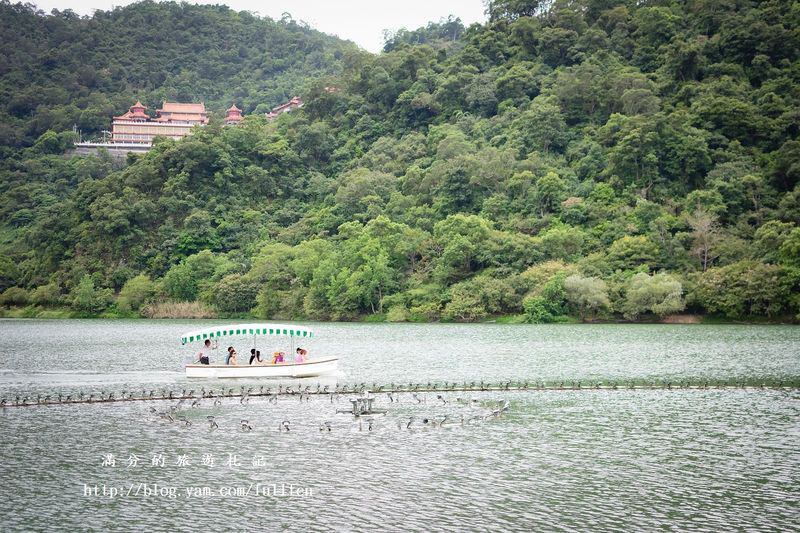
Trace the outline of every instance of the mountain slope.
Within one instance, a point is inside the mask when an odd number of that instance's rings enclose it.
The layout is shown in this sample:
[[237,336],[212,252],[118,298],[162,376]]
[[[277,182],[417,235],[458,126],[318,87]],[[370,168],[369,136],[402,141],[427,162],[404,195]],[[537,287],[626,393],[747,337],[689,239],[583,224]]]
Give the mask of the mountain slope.
[[303,110],[271,122],[253,115],[235,129],[212,125],[183,142],[165,142],[119,170],[103,158],[62,159],[59,133],[48,132],[4,163],[0,215],[4,222],[0,279],[6,305],[69,306],[81,312],[156,313],[164,302],[196,302],[222,313],[254,313],[264,317],[350,319],[370,314],[389,320],[479,320],[508,313],[529,322],[603,318],[653,319],[683,310],[732,317],[793,317],[800,311],[800,147],[797,111],[800,107],[800,9],[788,2],[640,2],[584,0],[548,3],[511,0],[491,2],[489,22],[463,29],[455,20],[396,35],[381,55],[345,54],[339,75],[307,82]]
[[236,12],[224,6],[204,6],[146,1],[81,18],[68,10],[49,15],[32,11],[31,5],[11,4],[6,0],[0,3],[0,38],[5,45],[0,62],[0,124],[0,145],[25,146],[47,130],[70,130],[74,124],[88,136],[109,127],[111,114],[120,114],[138,98],[152,108],[163,100],[202,101],[219,113],[235,100],[246,113],[265,112],[301,90],[308,79],[338,72],[346,55],[358,53],[355,45],[310,29],[288,18],[278,21],[254,16],[247,12]]

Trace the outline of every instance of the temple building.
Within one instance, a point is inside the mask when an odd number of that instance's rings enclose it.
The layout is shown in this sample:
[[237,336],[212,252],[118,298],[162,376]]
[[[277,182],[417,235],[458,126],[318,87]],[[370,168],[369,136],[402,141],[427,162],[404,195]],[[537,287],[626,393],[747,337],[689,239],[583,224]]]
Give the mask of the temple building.
[[234,103],[231,107],[226,110],[226,116],[224,120],[224,125],[233,125],[237,124],[243,120],[242,111],[241,109],[237,108]]
[[303,102],[301,98],[297,96],[295,96],[287,102],[278,106],[274,108],[268,113],[265,114],[268,119],[272,119],[283,113],[292,111],[303,106]]
[[156,110],[157,116],[155,120],[159,122],[202,124],[208,124],[208,118],[204,103],[172,103],[164,101],[161,109]]
[[111,143],[140,144],[151,145],[154,137],[162,136],[178,140],[191,134],[191,129],[196,125],[204,125],[208,123],[208,118],[204,103],[173,103],[164,101],[162,107],[156,111],[156,118],[151,118],[145,113],[147,107],[137,101],[124,115],[112,117]]

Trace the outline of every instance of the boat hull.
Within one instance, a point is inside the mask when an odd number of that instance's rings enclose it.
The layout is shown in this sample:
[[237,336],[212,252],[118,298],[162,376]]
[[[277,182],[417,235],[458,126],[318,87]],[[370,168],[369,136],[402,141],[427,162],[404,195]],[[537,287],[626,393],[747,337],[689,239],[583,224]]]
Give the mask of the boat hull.
[[209,365],[195,364],[189,364],[185,366],[186,378],[282,378],[289,377],[293,378],[312,377],[336,372],[338,368],[338,358],[332,357],[330,358],[316,359],[300,363],[291,362],[274,364],[237,365],[225,365],[213,364]]

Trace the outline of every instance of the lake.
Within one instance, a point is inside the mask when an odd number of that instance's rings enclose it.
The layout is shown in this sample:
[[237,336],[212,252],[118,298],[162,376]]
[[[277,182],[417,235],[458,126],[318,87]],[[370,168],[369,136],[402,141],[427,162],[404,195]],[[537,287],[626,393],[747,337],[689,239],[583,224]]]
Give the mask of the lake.
[[[367,422],[335,411],[349,409],[348,395],[206,400],[195,406],[168,401],[14,407],[0,410],[0,480],[4,501],[0,529],[230,529],[347,530],[371,528],[425,530],[726,529],[787,530],[800,528],[800,391],[793,389],[620,390],[462,392],[378,395],[377,405],[388,412]],[[341,324],[309,324],[317,335],[305,345],[311,356],[339,356],[340,375],[304,383],[414,383],[468,381],[694,382],[766,383],[800,380],[800,328],[790,326]],[[180,345],[180,334],[212,321],[0,320],[0,397],[136,391],[259,386],[265,382],[186,381],[180,365],[194,350]],[[289,346],[259,338],[257,347],[264,353]],[[240,353],[249,352],[251,338],[235,345]],[[509,408],[500,416],[491,415],[507,400]]]

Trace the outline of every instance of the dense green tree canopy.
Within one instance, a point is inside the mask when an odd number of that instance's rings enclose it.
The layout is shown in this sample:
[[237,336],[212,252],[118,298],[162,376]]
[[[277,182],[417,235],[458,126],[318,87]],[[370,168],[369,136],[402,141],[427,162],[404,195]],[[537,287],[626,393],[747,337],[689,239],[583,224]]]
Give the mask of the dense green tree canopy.
[[26,147],[35,141],[41,152],[60,153],[64,149],[55,133],[71,130],[74,125],[89,137],[109,128],[111,114],[120,114],[137,99],[154,109],[165,99],[176,101],[202,101],[219,115],[234,101],[245,113],[265,112],[304,89],[309,79],[337,73],[349,57],[360,55],[355,46],[316,31],[288,17],[277,21],[221,6],[197,6],[186,3],[143,1],[107,12],[98,11],[91,17],[80,17],[70,10],[41,13],[31,4],[13,4],[6,0],[0,1],[0,39],[4,44],[0,63],[0,147]]
[[[374,56],[287,18],[277,22],[219,6],[143,2],[82,18],[68,11],[45,15],[28,6],[0,3],[0,28],[5,46],[0,61],[0,222],[0,288],[5,306],[69,306],[86,313],[117,309],[127,313],[160,302],[196,302],[222,313],[252,313],[271,318],[355,319],[368,314],[395,320],[480,320],[510,313],[530,322],[617,317],[656,317],[676,312],[715,313],[734,318],[796,316],[800,310],[800,9],[797,2],[576,0],[487,2],[488,22],[464,28],[456,17],[387,36],[385,52]],[[180,142],[161,140],[148,154],[114,162],[109,156],[69,157],[73,123],[85,133],[99,132],[136,97],[153,106],[161,99],[202,99],[217,114],[234,100],[250,115],[237,127],[221,127],[218,120]],[[304,97],[305,107],[270,122],[261,113],[296,92]]]

